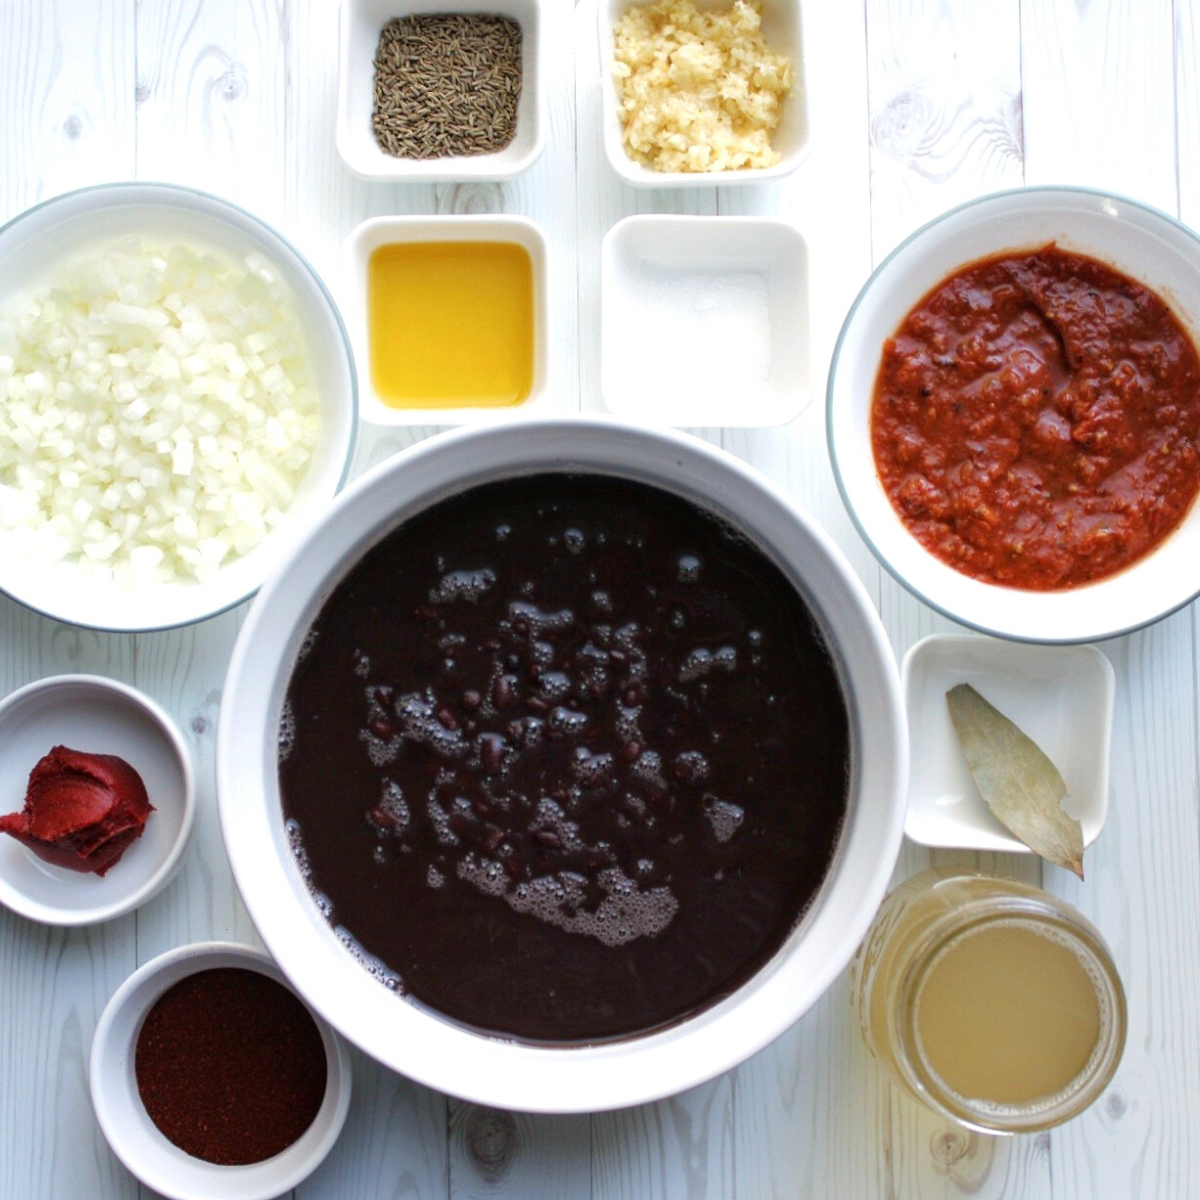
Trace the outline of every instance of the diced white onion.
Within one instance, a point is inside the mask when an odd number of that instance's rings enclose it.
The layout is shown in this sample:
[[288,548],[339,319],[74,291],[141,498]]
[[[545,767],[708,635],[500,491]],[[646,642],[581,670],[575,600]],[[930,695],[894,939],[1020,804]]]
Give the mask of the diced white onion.
[[294,499],[317,441],[318,411],[296,301],[277,269],[257,253],[239,263],[216,252],[187,245],[150,245],[130,236],[72,262],[41,293],[11,301],[0,313],[0,527],[15,532],[15,547],[38,562],[52,563],[73,555],[84,573],[131,588],[183,579],[209,580],[224,563],[258,546]]

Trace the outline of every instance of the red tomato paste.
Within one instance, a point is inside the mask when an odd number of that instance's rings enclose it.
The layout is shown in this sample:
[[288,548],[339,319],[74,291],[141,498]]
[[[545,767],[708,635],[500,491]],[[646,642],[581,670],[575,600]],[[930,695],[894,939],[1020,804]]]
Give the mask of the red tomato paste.
[[1200,362],[1194,344],[1166,303],[1152,291],[1096,260],[1061,250],[1052,244],[1032,253],[1001,255],[968,265],[927,293],[886,343],[873,397],[872,438],[877,471],[892,504],[914,536],[935,556],[971,577],[1015,588],[1047,591],[1071,588],[1112,575],[1144,556],[1180,523],[1200,489]]

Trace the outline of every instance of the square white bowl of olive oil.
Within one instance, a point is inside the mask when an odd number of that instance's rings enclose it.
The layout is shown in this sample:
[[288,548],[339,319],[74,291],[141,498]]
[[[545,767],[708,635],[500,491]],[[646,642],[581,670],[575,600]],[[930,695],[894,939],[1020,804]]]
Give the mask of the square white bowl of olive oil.
[[360,413],[364,421],[378,425],[448,425],[520,419],[548,408],[547,371],[549,341],[547,239],[535,221],[512,215],[378,216],[357,226],[346,245],[347,274],[342,299],[360,383]]

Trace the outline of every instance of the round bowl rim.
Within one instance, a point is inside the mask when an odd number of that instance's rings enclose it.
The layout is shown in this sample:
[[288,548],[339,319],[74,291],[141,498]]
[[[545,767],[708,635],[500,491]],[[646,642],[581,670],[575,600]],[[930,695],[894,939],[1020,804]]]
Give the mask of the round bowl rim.
[[[226,210],[254,227],[256,237],[264,234],[267,240],[275,239],[294,260],[297,268],[312,281],[332,322],[349,383],[346,452],[332,494],[339,494],[349,477],[358,439],[359,389],[355,362],[348,332],[336,301],[319,273],[292,240],[265,219],[220,195],[187,185],[155,180],[118,180],[78,187],[38,201],[0,225],[0,239],[20,223],[50,207],[89,198],[128,195],[131,203],[154,204],[156,195],[198,201],[217,210]],[[65,624],[112,633],[154,632],[185,627],[232,610],[255,594],[273,567],[265,563],[258,582],[240,589],[240,594],[181,616],[146,623],[122,624],[87,620],[85,615],[66,616],[43,603],[34,603],[0,577],[0,592],[28,609]],[[187,203],[178,206],[189,209]]]
[[[1191,593],[1146,615],[1114,624],[1089,625],[1069,636],[1040,634],[1035,630],[979,618],[939,598],[932,590],[915,584],[890,559],[866,525],[852,497],[838,454],[835,416],[837,408],[836,386],[843,348],[864,303],[891,264],[915,244],[924,241],[958,215],[991,205],[1013,204],[1018,209],[1035,208],[1038,201],[1075,197],[1101,204],[1108,202],[1128,207],[1152,221],[1160,221],[1200,247],[1200,234],[1171,214],[1145,201],[1106,189],[1087,186],[1044,184],[1003,189],[970,198],[941,212],[907,235],[876,265],[856,295],[844,319],[833,347],[826,387],[826,437],[827,451],[837,489],[852,524],[879,564],[910,593],[938,613],[977,632],[1014,641],[1048,645],[1076,645],[1111,639],[1142,629],[1184,608],[1200,595],[1200,574]],[[1004,594],[1029,595],[1026,591],[975,582]],[[1102,587],[1109,577],[1071,591],[1076,596],[1086,595],[1090,588]],[[1128,568],[1136,569],[1140,559]],[[1200,496],[1192,506],[1200,505]]]
[[[163,952],[137,968],[119,986],[104,1007],[94,1031],[88,1061],[89,1090],[96,1119],[112,1151],[137,1178],[173,1200],[204,1200],[218,1191],[229,1200],[270,1200],[300,1183],[324,1160],[339,1136],[347,1115],[352,1091],[352,1069],[348,1051],[337,1034],[292,987],[271,956],[255,946],[229,941],[210,941],[184,944]],[[327,1093],[314,1124],[324,1116],[325,1128],[304,1156],[292,1155],[297,1161],[272,1174],[271,1165],[295,1149],[297,1142],[274,1158],[240,1166],[220,1166],[194,1157],[172,1144],[154,1127],[139,1098],[128,1095],[134,1046],[144,1018],[155,1001],[173,984],[207,968],[240,965],[275,980],[297,994],[317,1026],[325,1052],[328,1074]],[[162,1175],[141,1160],[138,1143],[143,1132],[160,1142],[188,1174]],[[122,1118],[121,1103],[135,1104],[145,1118],[135,1133]],[[136,1006],[128,1045],[118,1044],[116,1025]],[[167,973],[172,976],[162,988],[155,988],[155,981]],[[188,1175],[207,1177],[194,1186]]]
[[[832,578],[822,586],[852,613],[831,615],[809,594],[809,601],[831,629],[842,623],[853,625],[859,644],[857,676],[870,676],[874,694],[862,700],[847,686],[847,699],[857,719],[858,706],[878,706],[886,732],[859,748],[864,766],[835,860],[813,904],[781,950],[749,983],[730,997],[664,1030],[614,1042],[546,1048],[473,1033],[413,1005],[404,1006],[421,1021],[420,1046],[395,1053],[396,1021],[390,1021],[386,1046],[374,1026],[364,1033],[369,992],[352,983],[358,1005],[354,1012],[312,960],[330,935],[310,932],[320,914],[298,917],[290,908],[294,864],[285,861],[269,809],[277,801],[262,765],[238,760],[239,745],[262,744],[259,694],[269,708],[281,670],[290,675],[292,651],[280,667],[274,646],[255,668],[252,647],[269,625],[271,607],[286,589],[309,543],[301,543],[265,586],[246,619],[231,660],[217,738],[218,811],[234,877],[257,931],[297,990],[346,1037],[382,1063],[430,1087],[474,1101],[529,1112],[592,1112],[644,1103],[683,1091],[742,1062],[784,1032],[822,995],[850,959],[888,885],[902,837],[909,746],[897,666],[881,622],[861,582],[827,534],[764,476],[724,451],[688,434],[637,426],[600,414],[530,421],[519,426],[469,427],[447,431],[398,454],[355,482],[333,504],[312,539],[369,491],[380,491],[399,473],[450,460],[474,439],[491,438],[489,473],[455,478],[460,489],[499,475],[554,469],[545,447],[556,438],[571,439],[557,469],[605,470],[654,483],[654,458],[646,457],[642,475],[605,457],[604,439],[636,438],[638,444],[717,471],[781,514],[811,549],[809,567],[819,562]],[[781,977],[813,930],[837,946],[818,963],[808,962],[801,1001],[780,1001]],[[335,570],[309,566],[318,596],[391,527],[399,504],[390,522],[371,512],[350,552],[338,545],[342,560]],[[431,1037],[454,1045],[456,1065],[435,1064]],[[396,1000],[339,946],[347,964],[382,998]],[[771,1008],[771,1020],[738,1020],[742,1007]],[[406,508],[412,512],[440,498],[425,488]],[[641,1078],[620,1077],[635,1062]],[[695,498],[682,479],[675,491]],[[260,834],[276,844],[264,853]],[[275,634],[285,648],[292,633]],[[685,1053],[699,1043],[708,1054]],[[285,908],[291,931],[280,925]],[[248,780],[255,800],[247,804]],[[528,449],[541,437],[541,450]]]
[[70,673],[43,677],[22,686],[0,699],[0,718],[41,692],[67,687],[84,687],[112,693],[127,700],[155,725],[173,751],[183,786],[183,805],[178,833],[160,864],[148,879],[116,900],[87,909],[58,908],[34,901],[5,883],[0,903],[27,919],[58,927],[74,927],[99,924],[127,914],[157,895],[173,878],[180,866],[192,834],[197,806],[195,771],[191,753],[177,724],[157,702],[139,689],[122,681],[90,673]]

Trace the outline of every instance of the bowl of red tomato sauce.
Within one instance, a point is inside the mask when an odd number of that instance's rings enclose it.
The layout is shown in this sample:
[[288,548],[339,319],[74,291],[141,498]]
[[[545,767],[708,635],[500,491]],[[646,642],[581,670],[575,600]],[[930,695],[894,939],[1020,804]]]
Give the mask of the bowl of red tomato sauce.
[[950,210],[911,235],[876,268],[846,317],[833,356],[827,388],[828,449],[841,495],[859,531],[882,564],[917,597],[963,624],[1011,639],[1050,643],[1090,642],[1141,628],[1193,600],[1200,585],[1200,236],[1167,214],[1131,199],[1085,188],[1029,188],[989,195]]

